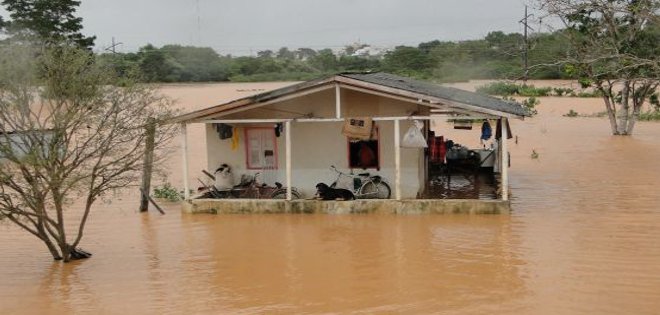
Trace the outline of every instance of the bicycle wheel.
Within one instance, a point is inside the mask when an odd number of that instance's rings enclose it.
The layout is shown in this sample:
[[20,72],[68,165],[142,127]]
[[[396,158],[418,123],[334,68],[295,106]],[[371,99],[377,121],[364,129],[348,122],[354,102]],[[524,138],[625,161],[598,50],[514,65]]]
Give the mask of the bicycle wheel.
[[[271,199],[286,199],[287,195],[287,193],[286,189],[279,189],[272,193],[271,195]],[[292,199],[300,199],[301,197],[299,193],[296,190],[292,190]]]
[[261,196],[260,195],[258,188],[252,187],[248,187],[248,188],[241,192],[239,198],[242,199],[257,199]]
[[388,184],[382,181],[374,182],[376,181],[369,181],[363,185],[359,193],[361,199],[389,199],[391,196],[391,190]]

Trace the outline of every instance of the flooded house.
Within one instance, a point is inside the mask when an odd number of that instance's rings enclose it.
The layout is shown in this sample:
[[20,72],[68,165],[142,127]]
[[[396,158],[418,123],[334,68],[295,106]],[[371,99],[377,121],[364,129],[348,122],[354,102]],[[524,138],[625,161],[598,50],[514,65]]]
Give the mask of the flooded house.
[[[367,213],[376,212],[399,213],[507,213],[509,209],[507,139],[511,136],[508,119],[522,119],[529,114],[520,105],[484,95],[385,73],[343,73],[292,85],[184,114],[173,119],[173,123],[181,123],[184,178],[188,178],[187,124],[205,124],[208,168],[196,184],[203,194],[190,194],[191,182],[183,182],[185,194],[184,210],[191,212],[236,213]],[[491,174],[494,181],[487,183],[492,189],[492,199],[479,194],[459,197],[451,193],[451,178],[460,171],[472,187],[478,186],[480,173]],[[472,129],[472,125],[489,139],[497,137],[488,147],[468,148],[451,141],[450,134],[458,129]],[[356,199],[318,200],[320,182],[330,189],[347,189]],[[453,124],[454,128],[432,128],[431,120],[439,120]]]

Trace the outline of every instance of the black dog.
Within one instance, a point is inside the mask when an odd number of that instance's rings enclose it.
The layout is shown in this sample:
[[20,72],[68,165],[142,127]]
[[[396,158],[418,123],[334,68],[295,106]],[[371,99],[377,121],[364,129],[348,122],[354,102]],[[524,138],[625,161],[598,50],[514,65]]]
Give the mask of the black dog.
[[316,184],[317,193],[318,197],[324,200],[354,200],[355,198],[354,194],[350,191],[346,189],[342,189],[332,188],[327,185],[323,183]]

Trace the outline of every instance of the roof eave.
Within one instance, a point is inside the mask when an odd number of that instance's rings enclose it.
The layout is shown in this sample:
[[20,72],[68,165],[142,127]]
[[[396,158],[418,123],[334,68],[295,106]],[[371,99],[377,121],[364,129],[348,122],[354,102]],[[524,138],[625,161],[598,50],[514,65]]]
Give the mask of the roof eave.
[[[358,79],[343,73],[328,76],[313,80],[304,82],[267,92],[245,97],[222,104],[178,116],[170,119],[168,123],[189,123],[202,121],[223,114],[239,112],[301,96],[319,91],[322,86],[335,83],[360,87],[393,95],[419,100],[424,100],[428,104],[420,103],[431,107],[435,105],[444,105],[450,108],[455,108],[477,113],[501,117],[521,119],[532,116],[527,110],[523,109],[524,113],[520,112],[503,111],[498,109],[488,108],[483,106],[427,94],[420,91],[414,91]],[[501,102],[502,100],[494,99]]]
[[185,123],[197,121],[226,111],[239,108],[243,106],[271,102],[279,99],[293,93],[299,93],[334,81],[335,76],[333,75],[317,79],[296,84],[271,91],[245,97],[221,104],[180,115],[169,120],[168,123]]

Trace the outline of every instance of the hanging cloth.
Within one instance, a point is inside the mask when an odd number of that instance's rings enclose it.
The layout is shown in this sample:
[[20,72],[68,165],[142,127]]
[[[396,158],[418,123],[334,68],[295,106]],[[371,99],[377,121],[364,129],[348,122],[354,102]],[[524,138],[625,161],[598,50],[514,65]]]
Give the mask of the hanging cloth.
[[283,130],[283,123],[277,123],[275,126],[274,130],[275,132],[275,136],[279,138]]
[[377,166],[377,159],[376,154],[373,149],[368,146],[365,142],[361,142],[360,145],[359,152],[358,150],[359,160],[360,166],[364,169]]
[[213,124],[221,140],[232,138],[233,134],[233,130],[232,126],[225,124],[219,123],[221,124]]
[[231,150],[234,151],[238,149],[239,145],[239,135],[238,128],[236,127],[234,127],[232,131],[231,144]]
[[439,146],[439,142],[437,141],[435,136],[430,136],[428,140],[428,147],[429,147],[428,151],[428,155],[431,162],[437,162],[439,159],[439,151],[440,147]]
[[438,143],[439,148],[438,151],[438,161],[444,164],[447,151],[447,148],[446,143],[443,136],[438,137],[440,138],[436,138]]
[[434,137],[429,139],[431,144],[430,146],[429,155],[432,162],[439,163],[443,162],[446,151],[445,145],[444,142],[444,137],[442,136],[437,136],[439,137]]
[[489,140],[492,136],[492,129],[490,123],[486,120],[485,120],[482,125],[482,129],[481,127],[482,132],[480,140]]
[[[499,140],[500,139],[501,139],[502,130],[501,119],[498,119],[497,122],[496,128],[496,132],[495,139]],[[507,135],[507,139],[512,139],[513,137],[513,135],[508,121],[507,119],[506,126],[508,131]]]

